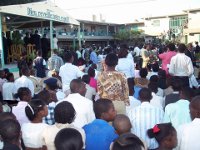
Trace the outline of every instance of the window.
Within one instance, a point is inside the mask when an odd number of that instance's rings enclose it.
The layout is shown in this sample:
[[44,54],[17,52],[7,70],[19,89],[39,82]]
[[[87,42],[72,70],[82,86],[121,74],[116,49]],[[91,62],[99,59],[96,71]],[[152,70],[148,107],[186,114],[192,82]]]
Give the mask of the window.
[[160,26],[160,20],[153,20],[153,26]]

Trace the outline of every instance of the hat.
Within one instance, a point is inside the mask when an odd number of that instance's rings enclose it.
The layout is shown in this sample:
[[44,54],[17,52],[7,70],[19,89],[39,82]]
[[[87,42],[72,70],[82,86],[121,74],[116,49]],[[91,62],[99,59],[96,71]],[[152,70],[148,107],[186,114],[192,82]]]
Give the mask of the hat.
[[52,77],[49,78],[45,80],[44,81],[45,84],[49,86],[57,86],[57,79]]

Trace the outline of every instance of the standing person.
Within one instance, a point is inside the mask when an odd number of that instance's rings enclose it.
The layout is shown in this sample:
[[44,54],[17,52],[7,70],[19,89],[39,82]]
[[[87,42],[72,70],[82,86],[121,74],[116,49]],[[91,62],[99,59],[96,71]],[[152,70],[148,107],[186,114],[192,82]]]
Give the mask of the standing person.
[[31,43],[30,40],[30,36],[29,32],[26,32],[26,35],[23,40],[24,42],[25,47],[26,46]]
[[142,88],[139,93],[139,98],[142,104],[139,106],[129,111],[128,116],[131,122],[132,126],[131,132],[138,136],[140,138],[144,141],[145,141],[148,147],[148,149],[154,149],[158,147],[158,146],[157,142],[153,139],[150,139],[147,135],[147,131],[148,129],[153,127],[155,124],[160,123],[162,122],[164,114],[163,110],[150,104],[150,101],[152,97],[151,92],[150,90],[146,88]]
[[42,137],[42,134],[45,128],[49,127],[48,126],[47,124],[42,123],[42,118],[48,115],[48,110],[46,104],[41,100],[31,100],[25,108],[25,112],[27,116],[30,121],[30,123],[24,123],[22,126],[22,137],[25,147],[29,150],[34,149],[47,150],[46,146]]
[[73,124],[77,127],[81,128],[85,125],[91,122],[95,119],[93,108],[93,102],[90,100],[84,97],[86,92],[86,90],[85,83],[78,79],[75,79],[71,81],[70,86],[71,94],[69,94],[67,98],[66,98],[61,101],[66,101],[71,102],[76,112],[76,119],[75,119]]
[[6,78],[8,82],[5,82],[2,87],[2,90],[3,100],[8,100],[13,101],[14,99],[13,95],[14,85],[14,77],[13,73],[8,73]]
[[90,61],[92,61],[92,63],[97,64],[98,64],[98,59],[97,55],[95,51],[96,50],[94,46],[92,49],[92,51],[90,55]]
[[19,69],[19,75],[21,78],[22,74],[22,69],[24,68],[28,68],[27,57],[26,53],[24,51],[21,56],[19,61],[17,62],[17,66]]
[[137,43],[136,44],[133,52],[135,53],[134,60],[135,63],[139,65],[140,61],[139,63],[141,54],[141,49],[139,47]]
[[176,130],[172,125],[171,123],[165,123],[161,124],[157,124],[152,128],[147,131],[148,136],[151,138],[155,138],[159,145],[159,147],[155,150],[173,150],[177,145],[177,134]]
[[46,77],[46,62],[44,58],[43,60],[42,53],[41,51],[37,51],[37,56],[33,61],[33,66],[36,70],[36,77],[38,77],[42,78]]
[[58,39],[56,38],[56,34],[53,34],[53,49],[57,49],[58,51]]
[[115,70],[115,68],[118,62],[118,58],[116,54],[112,53],[111,53],[106,56],[105,61],[106,66],[106,70],[100,73],[99,72],[97,83],[97,90],[100,97],[100,98],[104,98],[112,100],[117,111],[119,113],[125,114],[125,109],[126,111],[125,105],[129,106],[129,91],[127,82],[126,78],[124,74],[119,72]]
[[48,39],[46,37],[46,33],[45,35],[44,33],[43,38],[41,38],[41,48],[42,52],[42,56],[46,61],[48,59],[48,55],[49,49],[50,48]]
[[15,80],[14,85],[14,92],[13,92],[14,94],[17,93],[18,89],[21,87],[25,87],[29,88],[29,89],[31,92],[32,98],[34,95],[34,85],[32,81],[28,78],[30,76],[30,72],[29,68],[23,68],[22,71],[22,76],[19,78]]
[[12,108],[12,112],[16,117],[16,118],[20,124],[21,125],[25,124],[23,123],[28,123],[30,122],[25,113],[25,108],[30,100],[31,100],[31,92],[28,88],[24,87],[22,87],[18,89],[18,93],[16,94],[15,95],[16,98],[19,98],[20,101],[18,102],[17,106],[13,106]]
[[195,54],[196,54],[200,53],[200,45],[199,47],[197,40],[195,43],[196,47],[195,48]]
[[86,146],[85,150],[109,150],[110,146],[110,145],[118,136],[115,132],[114,128],[107,122],[113,121],[116,115],[116,112],[113,104],[111,100],[105,99],[100,99],[95,103],[94,104],[94,110],[96,118],[94,121],[84,126],[83,128],[86,134]]
[[66,63],[62,66],[60,67],[59,76],[61,77],[62,83],[62,89],[63,91],[67,96],[70,92],[70,82],[74,79],[76,79],[83,76],[84,73],[80,71],[78,67],[72,64],[74,59],[72,53],[69,51],[68,51],[64,53],[64,59]]
[[39,34],[38,35],[38,30],[35,30],[35,34],[32,36],[33,44],[35,44],[36,50],[37,51],[41,49],[41,38]]
[[4,54],[4,58],[5,64],[7,64],[8,50],[7,44],[8,46],[7,41],[7,37],[6,39],[5,34],[6,33],[2,32],[2,38],[3,46]]
[[172,57],[170,62],[169,71],[170,75],[174,76],[176,78],[180,79],[183,84],[183,86],[189,86],[189,77],[193,74],[194,70],[193,65],[191,59],[187,56],[186,56],[184,52],[186,51],[186,47],[185,44],[180,44],[178,47],[178,53],[174,56]]
[[190,111],[190,115],[192,120],[194,120],[191,123],[185,124],[179,127],[178,131],[177,129],[178,135],[178,143],[177,150],[199,150],[200,148],[199,136],[200,130],[200,96],[197,96],[192,99],[192,100],[189,107]]
[[118,55],[118,59],[119,57],[118,63],[115,69],[120,72],[124,73],[126,76],[126,78],[134,78],[134,73],[135,75],[134,68],[134,63],[132,58],[132,60],[128,58],[127,57],[128,53],[128,49],[127,45],[122,45],[121,44],[119,53]]
[[164,122],[171,122],[173,126],[174,126],[177,130],[179,126],[186,123],[190,123],[191,121],[189,110],[189,106],[191,99],[193,91],[189,87],[185,87],[181,89],[180,94],[180,99],[178,101],[167,105],[165,109]]
[[54,49],[52,51],[52,55],[48,60],[48,68],[51,72],[54,71],[58,72],[58,74],[61,66],[64,65],[63,59],[59,56],[58,55],[58,50]]
[[146,44],[146,46],[145,44],[141,51],[141,56],[143,61],[142,66],[142,68],[146,68],[148,63],[150,59],[149,58],[149,52],[148,52],[150,48],[150,44]]

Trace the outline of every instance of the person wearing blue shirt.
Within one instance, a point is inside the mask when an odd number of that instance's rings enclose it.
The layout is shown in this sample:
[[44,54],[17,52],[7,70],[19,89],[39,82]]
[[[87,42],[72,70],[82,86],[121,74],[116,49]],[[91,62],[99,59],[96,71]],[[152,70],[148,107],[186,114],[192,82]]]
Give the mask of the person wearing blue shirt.
[[91,53],[90,56],[90,60],[95,64],[99,63],[98,62],[98,57],[95,51],[95,48],[94,48]]
[[94,121],[84,126],[83,128],[86,134],[86,146],[85,150],[108,150],[110,149],[110,145],[118,136],[116,133],[114,128],[107,122],[112,121],[113,121],[116,115],[116,111],[113,104],[111,100],[105,99],[100,99],[95,102],[94,105],[94,110],[96,118]]

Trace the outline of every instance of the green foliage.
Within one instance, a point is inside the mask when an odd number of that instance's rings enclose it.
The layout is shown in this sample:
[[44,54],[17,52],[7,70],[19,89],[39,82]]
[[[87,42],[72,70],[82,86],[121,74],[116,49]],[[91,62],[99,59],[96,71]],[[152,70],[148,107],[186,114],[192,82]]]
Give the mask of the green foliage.
[[12,5],[17,4],[22,4],[34,2],[45,1],[43,0],[0,0],[0,6]]
[[12,43],[17,45],[22,44],[24,44],[23,40],[21,38],[21,33],[20,35],[19,31],[14,31],[12,37],[13,35]]

